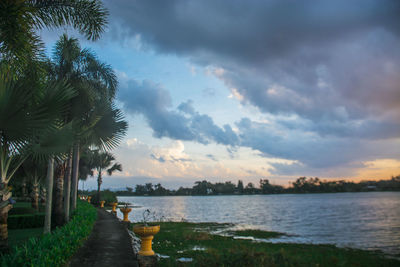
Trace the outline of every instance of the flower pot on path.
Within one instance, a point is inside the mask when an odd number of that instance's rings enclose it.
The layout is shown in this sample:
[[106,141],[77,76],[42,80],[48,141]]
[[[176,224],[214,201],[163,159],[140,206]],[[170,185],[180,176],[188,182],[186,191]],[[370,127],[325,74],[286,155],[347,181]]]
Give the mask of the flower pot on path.
[[155,253],[152,249],[152,241],[154,237],[154,235],[158,233],[160,229],[160,225],[152,226],[148,226],[141,225],[137,226],[133,226],[133,232],[141,238],[141,248],[138,254],[142,256],[151,256],[155,254]]
[[117,202],[113,202],[115,203],[110,203],[110,204],[112,207],[112,212],[115,216],[117,213],[116,208],[118,204]]
[[123,214],[123,221],[125,222],[129,222],[128,216],[129,212],[133,209],[129,208],[120,208],[120,210]]

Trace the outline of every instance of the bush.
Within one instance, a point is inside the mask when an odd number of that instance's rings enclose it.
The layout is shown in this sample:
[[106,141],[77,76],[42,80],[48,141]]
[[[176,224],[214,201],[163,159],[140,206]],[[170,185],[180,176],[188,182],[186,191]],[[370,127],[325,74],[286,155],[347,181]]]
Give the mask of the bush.
[[113,202],[117,202],[117,198],[116,193],[109,190],[103,190],[105,191],[101,191],[100,198],[100,200],[98,198],[97,191],[92,191],[91,196],[92,196],[91,203],[96,204],[94,205],[99,205],[99,201],[104,200],[108,204]]
[[38,212],[37,210],[30,207],[13,207],[9,212],[8,214],[11,215],[19,215],[34,214]]
[[45,214],[25,214],[21,215],[9,215],[7,221],[8,225],[8,229],[18,229],[33,228],[42,227],[44,226]]
[[51,234],[47,234],[40,238],[32,238],[27,242],[24,245],[15,247],[11,254],[5,255],[1,258],[1,266],[4,267],[11,266],[15,267],[20,266],[63,266],[68,260],[82,244],[89,235],[97,218],[97,210],[87,202],[79,201],[76,209],[69,223],[60,228],[56,228]]

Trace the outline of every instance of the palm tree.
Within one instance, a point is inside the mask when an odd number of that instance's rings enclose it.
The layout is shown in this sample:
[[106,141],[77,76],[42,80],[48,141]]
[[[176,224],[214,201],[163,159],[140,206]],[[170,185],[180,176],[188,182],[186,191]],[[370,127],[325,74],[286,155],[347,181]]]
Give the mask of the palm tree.
[[26,66],[29,62],[31,58],[40,58],[42,48],[42,44],[36,31],[45,28],[52,28],[66,25],[74,28],[91,40],[96,40],[104,30],[107,20],[108,13],[100,0],[54,0],[50,1],[42,0],[2,0],[0,3],[0,59],[4,59],[12,63],[16,66]]
[[42,162],[34,161],[31,156],[28,159],[23,162],[21,170],[22,169],[23,169],[25,176],[24,182],[29,181],[31,185],[31,190],[30,195],[32,207],[33,208],[37,210],[39,209],[39,205],[40,187],[42,183],[43,179],[46,175],[46,165]]
[[46,222],[45,231],[50,231],[50,214],[52,190],[54,157],[61,152],[60,146],[64,146],[67,142],[65,138],[71,125],[61,125],[59,119],[71,96],[72,88],[68,87],[64,81],[51,82],[43,75],[42,52],[42,45],[39,37],[35,31],[39,29],[57,27],[68,25],[76,29],[92,40],[98,39],[104,29],[106,22],[107,13],[100,0],[55,0],[51,1],[39,0],[1,0],[0,5],[0,141],[0,225],[0,249],[7,247],[7,220],[8,212],[11,206],[8,201],[11,195],[8,183],[27,156],[32,155],[41,159],[48,158]]
[[[72,163],[70,156],[67,160],[66,169],[61,171],[56,177],[56,213],[58,217],[62,217],[62,197],[63,175],[64,177],[64,219],[68,222],[69,214],[70,195],[72,195],[72,210],[76,205],[77,182],[79,159],[79,151],[82,142],[88,145],[98,145],[99,140],[93,140],[97,129],[100,127],[102,132],[100,142],[107,144],[115,141],[115,137],[104,137],[104,133],[110,134],[107,130],[106,125],[107,119],[116,117],[122,119],[121,114],[116,114],[114,117],[109,115],[117,109],[110,108],[111,102],[115,95],[117,84],[117,80],[111,66],[100,62],[92,52],[86,49],[81,49],[78,40],[74,38],[70,38],[65,34],[61,36],[54,49],[52,65],[49,71],[54,78],[60,80],[65,80],[78,91],[78,95],[70,101],[70,108],[64,117],[64,123],[73,123],[76,134],[76,140],[72,155]],[[70,191],[70,178],[72,175],[72,182]],[[123,122],[124,128],[124,132],[126,127],[126,122]],[[72,165],[72,173],[70,173],[70,165]],[[61,218],[56,219],[61,224]],[[72,190],[72,194],[68,193]]]
[[91,157],[92,163],[98,174],[97,181],[98,185],[97,200],[96,202],[99,202],[101,200],[100,195],[102,180],[102,175],[105,170],[110,177],[115,171],[122,171],[122,165],[118,163],[114,162],[115,158],[111,153],[107,152],[99,152],[99,150],[93,150],[92,153]]
[[[59,129],[59,119],[66,109],[68,102],[75,94],[73,89],[67,86],[64,82],[46,81],[32,85],[31,80],[24,77],[17,79],[9,79],[4,75],[0,75],[0,180],[0,222],[3,226],[0,229],[0,248],[6,248],[8,239],[7,222],[8,212],[12,207],[8,201],[12,195],[8,184],[17,170],[29,155],[38,160],[42,160],[51,155],[56,155],[66,148],[63,147],[68,141],[67,137],[62,143],[54,133]],[[65,138],[65,136],[59,138]]]

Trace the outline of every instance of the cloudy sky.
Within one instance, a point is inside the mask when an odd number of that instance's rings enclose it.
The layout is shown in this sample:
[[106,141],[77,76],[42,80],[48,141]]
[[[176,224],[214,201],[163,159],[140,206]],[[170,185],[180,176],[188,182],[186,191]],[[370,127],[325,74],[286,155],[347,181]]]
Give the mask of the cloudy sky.
[[[119,162],[123,164],[124,172],[114,177],[105,179],[105,187],[125,187],[146,181],[159,182],[170,188],[180,185],[191,186],[195,180],[204,179],[214,181],[239,180],[256,182],[261,178],[267,178],[274,183],[284,185],[300,176],[316,176],[329,179],[342,178],[353,180],[368,179],[386,179],[400,173],[400,2],[396,0],[335,0],[304,1],[284,0],[256,1],[182,0],[160,1],[136,1],[115,0],[104,2],[110,12],[109,27],[100,41],[94,43],[82,40],[82,46],[90,48],[97,53],[100,59],[112,65],[119,78],[118,104],[124,111],[130,126],[122,146],[114,151]],[[49,50],[60,34],[59,30],[42,35]],[[87,186],[94,186],[94,179]]]

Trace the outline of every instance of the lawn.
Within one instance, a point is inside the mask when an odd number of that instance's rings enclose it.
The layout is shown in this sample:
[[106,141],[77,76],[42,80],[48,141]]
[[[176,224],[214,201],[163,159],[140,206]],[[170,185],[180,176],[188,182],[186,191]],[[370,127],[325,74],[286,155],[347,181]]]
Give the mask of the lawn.
[[8,231],[9,235],[9,246],[12,247],[19,245],[25,242],[31,238],[40,237],[43,233],[43,226],[39,228],[15,229],[11,230]]
[[232,225],[228,224],[206,223],[168,222],[162,222],[160,231],[153,240],[153,249],[162,256],[159,262],[160,266],[400,266],[400,261],[386,258],[382,253],[353,249],[338,248],[332,245],[291,244],[285,243],[276,244],[264,242],[255,242],[251,240],[234,239],[230,234],[245,236],[251,236],[264,239],[281,235],[280,233],[247,230],[245,231],[233,232],[229,229]]
[[[43,232],[43,226],[39,227],[32,228],[28,228],[18,227],[23,225],[10,225],[16,222],[22,223],[22,220],[15,220],[15,218],[26,217],[26,222],[30,222],[31,220],[36,219],[32,216],[39,215],[44,215],[43,211],[44,207],[39,207],[39,212],[31,207],[31,202],[16,202],[13,206],[9,213],[9,228],[15,228],[14,226],[24,229],[8,229],[9,243],[10,247],[21,244],[32,238],[41,236]],[[25,226],[30,227],[26,225],[25,225]]]

